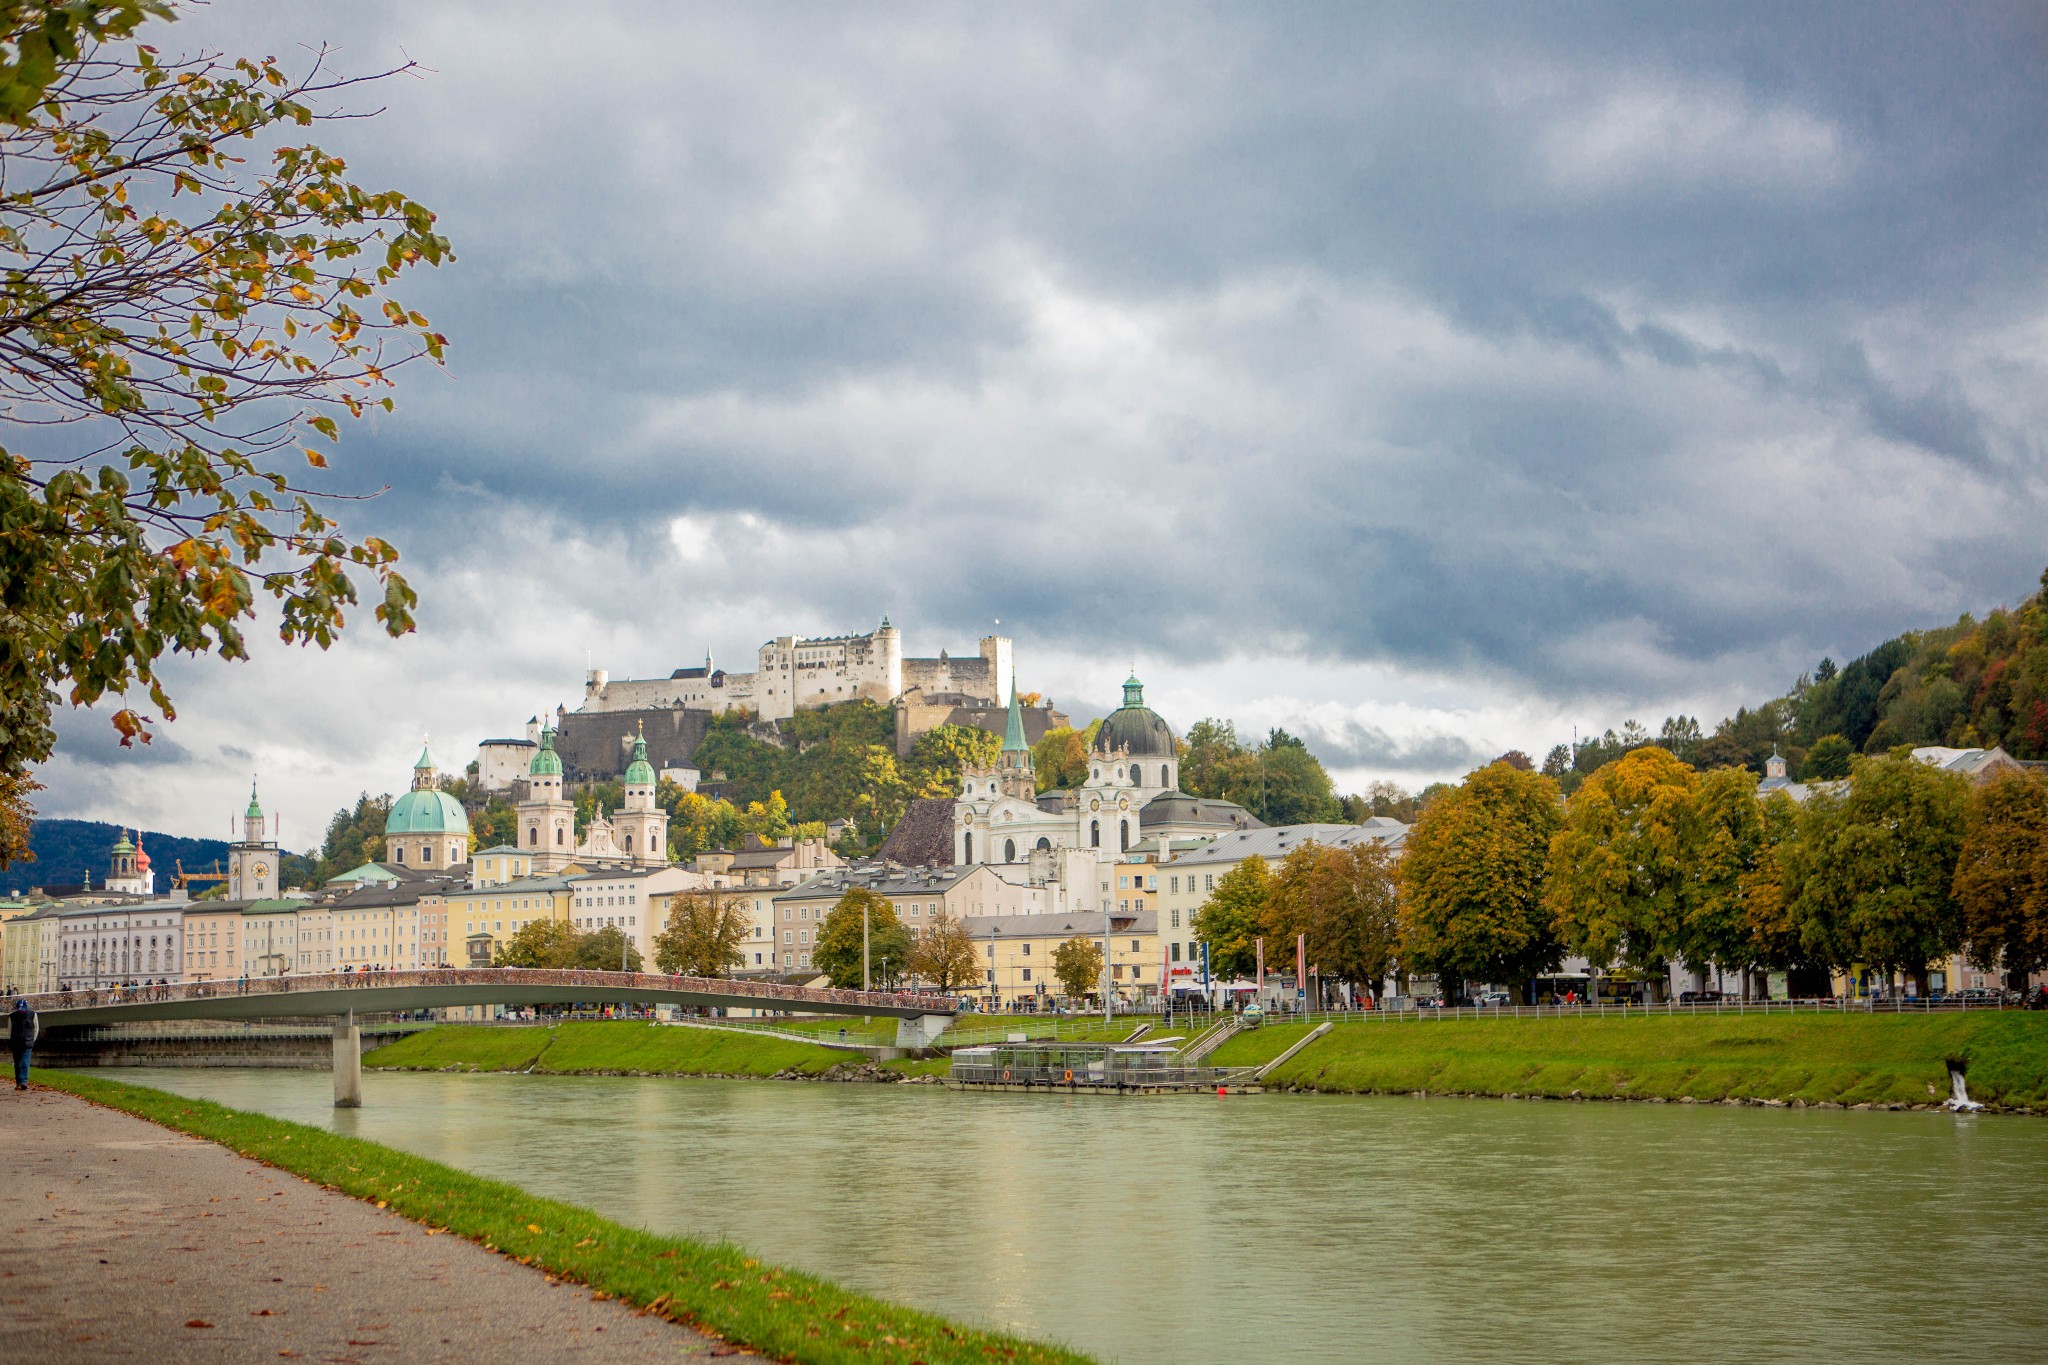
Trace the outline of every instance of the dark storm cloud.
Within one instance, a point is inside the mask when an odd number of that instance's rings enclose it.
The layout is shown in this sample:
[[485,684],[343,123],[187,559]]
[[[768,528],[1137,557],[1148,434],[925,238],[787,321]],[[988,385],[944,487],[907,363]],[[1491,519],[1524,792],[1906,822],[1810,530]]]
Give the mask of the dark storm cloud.
[[[367,515],[409,548],[429,604],[439,575],[476,571],[503,580],[504,634],[522,582],[573,571],[598,601],[625,575],[701,617],[744,602],[727,650],[776,630],[860,626],[879,604],[943,637],[988,620],[1071,645],[1103,636],[1197,662],[1224,647],[1449,669],[1554,694],[1770,686],[1822,652],[1852,653],[1900,627],[2023,591],[2038,569],[2042,482],[2043,21],[2021,7],[1123,8],[584,8],[329,8],[224,4],[187,22],[191,34],[334,39],[362,67],[406,51],[436,73],[392,88],[384,118],[338,129],[367,178],[402,185],[439,209],[461,259],[416,292],[456,347],[448,375],[409,383],[399,413],[354,444],[350,474],[397,490]],[[535,549],[574,543],[605,551],[561,561]]]

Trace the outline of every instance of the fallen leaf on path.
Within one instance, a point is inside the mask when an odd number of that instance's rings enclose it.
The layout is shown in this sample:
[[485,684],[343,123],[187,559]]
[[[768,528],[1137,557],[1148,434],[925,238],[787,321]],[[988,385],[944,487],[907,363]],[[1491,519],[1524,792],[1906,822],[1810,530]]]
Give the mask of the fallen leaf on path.
[[211,1328],[215,1325],[205,1320],[195,1318],[187,1321],[183,1326],[194,1329],[202,1329]]

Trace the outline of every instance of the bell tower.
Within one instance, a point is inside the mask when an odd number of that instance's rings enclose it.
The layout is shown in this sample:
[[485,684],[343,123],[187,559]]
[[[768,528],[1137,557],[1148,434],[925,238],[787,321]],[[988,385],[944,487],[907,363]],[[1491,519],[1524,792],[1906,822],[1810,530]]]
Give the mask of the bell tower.
[[564,797],[562,761],[554,748],[555,729],[543,726],[539,748],[530,764],[528,799],[518,804],[519,848],[530,855],[534,872],[552,872],[568,864],[575,854],[574,805]]
[[657,777],[648,761],[643,726],[636,735],[632,757],[623,779],[624,799],[622,808],[613,814],[611,822],[620,848],[637,866],[663,866],[669,862],[666,838],[667,813],[657,802]]
[[242,901],[275,898],[278,886],[279,846],[269,837],[270,823],[260,806],[253,778],[251,796],[242,820],[242,838],[229,848],[228,900]]

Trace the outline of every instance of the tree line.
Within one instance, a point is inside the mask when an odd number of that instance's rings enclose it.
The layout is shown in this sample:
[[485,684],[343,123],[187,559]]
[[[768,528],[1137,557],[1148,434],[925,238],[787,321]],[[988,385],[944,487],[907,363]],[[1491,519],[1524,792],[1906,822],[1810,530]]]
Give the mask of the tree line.
[[1569,794],[1591,773],[1639,748],[1658,746],[1700,769],[1741,765],[1760,775],[1773,751],[1786,759],[1790,775],[1806,781],[1847,778],[1854,755],[1881,755],[1898,746],[2001,747],[2020,759],[2048,759],[2048,571],[2043,572],[2039,589],[2014,606],[1994,608],[1980,620],[1967,613],[1950,626],[1902,633],[1842,666],[1825,657],[1784,695],[1737,711],[1707,733],[1692,716],[1669,716],[1655,734],[1633,719],[1596,737],[1555,745],[1541,767]]
[[1661,982],[1676,962],[1699,972],[1786,973],[1794,995],[1828,994],[1832,975],[1865,968],[1881,984],[1910,976],[1925,995],[1931,967],[1958,953],[2017,984],[2048,964],[2048,777],[2035,770],[2002,770],[1980,784],[1915,760],[1906,749],[1856,758],[1846,779],[1815,789],[1801,806],[1780,790],[1759,796],[1756,776],[1741,767],[1699,771],[1662,747],[1649,745],[1595,771],[1567,798],[1554,776],[1500,760],[1429,802],[1410,831],[1398,864],[1373,850],[1298,849],[1274,869],[1252,858],[1220,880],[1194,924],[1218,972],[1242,974],[1256,936],[1287,945],[1303,931],[1322,975],[1376,994],[1388,975],[1433,974],[1447,994],[1473,982],[1524,988],[1572,955],[1625,978]]

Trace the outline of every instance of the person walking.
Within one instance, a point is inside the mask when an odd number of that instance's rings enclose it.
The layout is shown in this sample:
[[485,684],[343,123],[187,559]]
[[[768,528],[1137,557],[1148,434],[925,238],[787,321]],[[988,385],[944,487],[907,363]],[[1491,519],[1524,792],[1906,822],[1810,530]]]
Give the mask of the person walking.
[[9,1016],[9,1049],[13,1060],[16,1091],[27,1091],[32,1051],[39,1029],[39,1019],[25,999],[17,997]]

